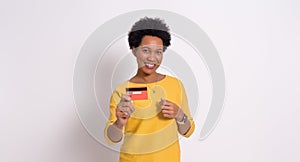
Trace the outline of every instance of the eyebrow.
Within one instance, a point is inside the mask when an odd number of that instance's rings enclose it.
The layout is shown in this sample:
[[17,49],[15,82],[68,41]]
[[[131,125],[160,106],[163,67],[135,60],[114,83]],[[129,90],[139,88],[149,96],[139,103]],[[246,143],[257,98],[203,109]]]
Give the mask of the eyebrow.
[[[143,48],[151,49],[152,51],[152,48],[145,46],[140,46]],[[163,50],[162,46],[161,48],[157,49],[154,50]]]

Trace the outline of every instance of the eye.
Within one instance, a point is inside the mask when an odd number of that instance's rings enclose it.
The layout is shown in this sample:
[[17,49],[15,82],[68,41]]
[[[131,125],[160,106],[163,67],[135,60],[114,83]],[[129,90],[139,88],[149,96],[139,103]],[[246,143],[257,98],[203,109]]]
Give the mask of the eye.
[[143,53],[148,53],[146,54],[150,53],[150,50],[145,48],[141,51],[143,51]]
[[156,51],[157,56],[158,55],[161,55],[162,53],[162,51]]

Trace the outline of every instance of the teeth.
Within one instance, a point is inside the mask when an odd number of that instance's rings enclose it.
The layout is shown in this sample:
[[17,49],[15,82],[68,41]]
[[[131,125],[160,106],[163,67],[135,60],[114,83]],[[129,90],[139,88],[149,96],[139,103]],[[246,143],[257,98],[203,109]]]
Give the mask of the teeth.
[[145,63],[145,65],[149,67],[153,67],[154,65],[155,64]]

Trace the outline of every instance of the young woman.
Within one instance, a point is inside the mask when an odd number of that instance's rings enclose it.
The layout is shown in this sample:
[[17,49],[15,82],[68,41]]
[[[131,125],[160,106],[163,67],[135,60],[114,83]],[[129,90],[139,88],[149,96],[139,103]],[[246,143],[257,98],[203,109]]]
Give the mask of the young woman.
[[119,85],[114,91],[110,100],[110,116],[105,131],[105,135],[108,142],[115,143],[120,142],[123,138],[123,143],[120,152],[120,162],[180,162],[180,148],[178,138],[178,133],[185,137],[189,137],[193,133],[195,126],[189,111],[188,102],[183,84],[177,78],[155,72],[162,62],[164,52],[170,44],[171,38],[168,27],[161,19],[145,17],[136,22],[129,33],[128,42],[133,54],[136,58],[138,66],[137,73],[129,80]]

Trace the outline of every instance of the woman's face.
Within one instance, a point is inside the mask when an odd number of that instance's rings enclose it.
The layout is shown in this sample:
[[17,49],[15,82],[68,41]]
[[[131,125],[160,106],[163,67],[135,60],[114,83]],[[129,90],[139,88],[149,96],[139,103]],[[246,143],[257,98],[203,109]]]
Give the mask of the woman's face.
[[161,63],[162,62],[163,54],[163,41],[159,37],[153,36],[147,36],[147,35],[142,38],[142,40],[140,46],[136,48],[133,48],[133,53],[137,59],[138,66],[139,70],[140,70],[147,75],[154,73]]

